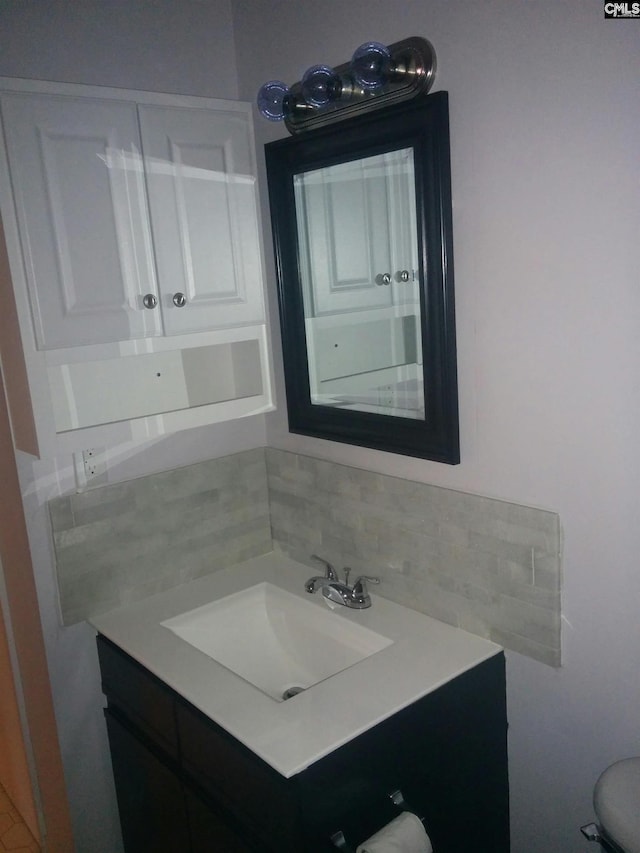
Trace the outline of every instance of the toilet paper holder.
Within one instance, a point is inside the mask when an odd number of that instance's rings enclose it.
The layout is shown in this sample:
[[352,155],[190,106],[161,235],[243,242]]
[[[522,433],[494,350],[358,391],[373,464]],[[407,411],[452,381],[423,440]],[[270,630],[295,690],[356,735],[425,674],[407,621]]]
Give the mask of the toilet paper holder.
[[[409,811],[415,814],[419,817],[420,821],[424,824],[424,817],[421,816],[407,804],[400,789],[396,789],[388,795],[388,799],[398,808],[400,812]],[[344,853],[355,853],[355,847],[350,846],[346,839],[342,830],[338,830],[330,836],[331,844]]]

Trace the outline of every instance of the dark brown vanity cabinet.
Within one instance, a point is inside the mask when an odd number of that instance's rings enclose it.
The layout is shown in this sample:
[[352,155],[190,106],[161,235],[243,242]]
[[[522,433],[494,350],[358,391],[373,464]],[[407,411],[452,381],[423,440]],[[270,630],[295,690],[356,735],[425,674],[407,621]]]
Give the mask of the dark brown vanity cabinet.
[[341,830],[351,849],[398,814],[388,795],[399,788],[407,804],[424,819],[435,853],[468,853],[469,849],[508,853],[509,847],[504,656],[500,654],[474,667],[287,780],[109,641],[98,636],[102,683],[109,704],[105,710],[126,853],[336,853],[330,837]]

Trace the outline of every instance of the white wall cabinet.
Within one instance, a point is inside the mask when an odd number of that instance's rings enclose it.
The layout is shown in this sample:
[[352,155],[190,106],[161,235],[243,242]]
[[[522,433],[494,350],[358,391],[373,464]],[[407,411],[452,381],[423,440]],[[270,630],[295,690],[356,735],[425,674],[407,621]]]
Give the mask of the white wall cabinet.
[[0,200],[32,393],[42,432],[54,432],[54,440],[39,443],[52,452],[88,446],[83,429],[113,425],[90,439],[108,446],[112,437],[125,435],[121,424],[142,419],[132,433],[152,434],[273,409],[263,286],[263,265],[251,109],[245,103],[0,79],[0,102],[6,150],[0,152]]
[[179,334],[211,328],[263,321],[262,278],[255,185],[254,153],[248,113],[226,110],[215,111],[144,106],[139,108],[144,160],[165,330],[165,334]]

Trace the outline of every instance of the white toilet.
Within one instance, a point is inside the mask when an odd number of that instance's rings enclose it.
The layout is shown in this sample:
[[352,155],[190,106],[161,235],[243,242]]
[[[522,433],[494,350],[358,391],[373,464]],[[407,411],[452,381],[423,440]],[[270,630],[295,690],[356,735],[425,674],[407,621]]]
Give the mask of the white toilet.
[[583,834],[590,840],[599,842],[604,850],[613,853],[640,853],[640,757],[633,757],[616,762],[606,769],[599,778],[594,789],[593,803],[598,823],[582,827]]

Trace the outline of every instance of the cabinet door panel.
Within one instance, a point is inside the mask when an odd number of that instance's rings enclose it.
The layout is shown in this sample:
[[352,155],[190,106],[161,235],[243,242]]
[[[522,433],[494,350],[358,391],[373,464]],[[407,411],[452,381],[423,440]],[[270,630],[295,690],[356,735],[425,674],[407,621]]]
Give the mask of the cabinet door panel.
[[303,849],[298,846],[299,817],[297,799],[291,797],[288,781],[191,706],[181,702],[176,704],[176,715],[181,751],[182,766],[185,773],[215,801],[221,803],[225,811],[242,820],[250,833],[261,839],[263,851]]
[[[250,116],[247,112],[155,107],[144,105],[139,111],[151,217],[166,334],[173,334],[262,321],[264,316],[262,297],[262,269],[258,227],[257,196]],[[181,307],[174,304],[175,293],[184,294],[187,303]]]
[[182,785],[176,775],[134,736],[128,730],[113,713],[105,711],[123,837],[126,853],[188,853],[191,847]]
[[97,644],[103,691],[107,697],[110,709],[116,708],[117,712],[128,717],[136,728],[153,741],[175,761],[178,757],[178,741],[175,720],[173,695],[168,687],[143,667],[102,636],[98,636]]
[[160,311],[143,308],[143,294],[157,291],[146,203],[135,104],[105,100],[16,94],[2,96],[2,108],[37,342],[43,349],[119,341],[161,333]]
[[[305,294],[306,314],[312,316],[387,307],[392,304],[392,287],[382,285],[382,275],[393,272],[389,241],[389,204],[387,184],[383,175],[368,176],[362,162],[342,167],[332,167],[295,176],[296,203],[299,211],[298,236],[302,249],[301,258],[302,283]],[[303,260],[308,257],[308,266]]]
[[213,851],[220,851],[226,853],[255,853],[262,848],[257,844],[253,846],[225,822],[198,797],[186,789],[186,801],[190,828],[192,847],[192,853],[213,853]]

